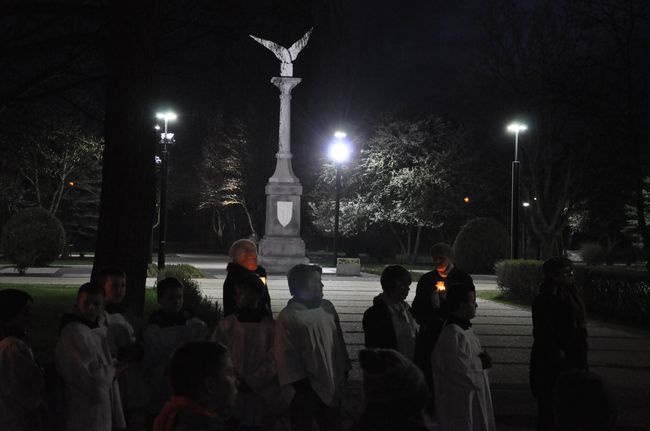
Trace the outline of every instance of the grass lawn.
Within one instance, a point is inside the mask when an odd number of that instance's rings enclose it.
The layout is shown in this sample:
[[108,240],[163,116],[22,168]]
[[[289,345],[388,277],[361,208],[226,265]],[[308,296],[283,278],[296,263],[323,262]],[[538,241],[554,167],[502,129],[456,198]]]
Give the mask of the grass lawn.
[[[62,314],[71,311],[76,297],[76,292],[79,286],[73,285],[38,285],[6,284],[0,284],[0,289],[11,288],[22,290],[30,294],[34,299],[32,325],[29,331],[28,340],[38,361],[43,365],[53,361],[53,354],[59,331],[59,324]],[[154,291],[147,288],[145,300],[145,317],[157,306]]]
[[531,304],[525,301],[521,300],[508,299],[508,298],[504,296],[502,292],[498,290],[481,290],[476,292],[477,298],[493,301],[509,305],[512,305],[524,308],[529,309],[531,308]]

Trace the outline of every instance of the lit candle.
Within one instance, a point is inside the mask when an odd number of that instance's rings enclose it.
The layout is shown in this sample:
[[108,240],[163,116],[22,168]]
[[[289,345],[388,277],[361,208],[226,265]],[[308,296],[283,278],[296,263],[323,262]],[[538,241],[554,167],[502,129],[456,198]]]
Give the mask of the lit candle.
[[444,281],[438,281],[436,284],[436,290],[438,293],[445,292],[446,288],[445,287]]

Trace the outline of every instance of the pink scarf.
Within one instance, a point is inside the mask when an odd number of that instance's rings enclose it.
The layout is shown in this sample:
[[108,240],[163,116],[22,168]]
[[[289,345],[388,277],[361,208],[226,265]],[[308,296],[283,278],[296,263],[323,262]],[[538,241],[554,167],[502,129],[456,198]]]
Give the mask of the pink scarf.
[[184,411],[195,413],[201,415],[212,417],[216,416],[216,413],[207,409],[188,397],[174,395],[165,405],[163,409],[154,421],[153,431],[173,431],[173,430],[178,414]]

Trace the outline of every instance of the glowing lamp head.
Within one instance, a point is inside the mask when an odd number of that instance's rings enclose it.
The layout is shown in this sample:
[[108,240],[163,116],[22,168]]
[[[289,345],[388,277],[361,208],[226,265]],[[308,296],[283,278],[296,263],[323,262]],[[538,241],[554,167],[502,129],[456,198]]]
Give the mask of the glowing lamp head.
[[527,125],[522,123],[514,122],[507,126],[507,131],[511,133],[517,133],[522,132],[527,130]]
[[340,131],[336,131],[334,134],[334,137],[337,139],[342,139],[346,137],[347,136],[345,132]]
[[75,182],[73,181],[69,181],[68,184],[70,187],[74,187],[75,186]]
[[167,121],[175,121],[177,118],[177,114],[171,111],[169,111],[162,113],[163,112],[156,113],[156,118],[159,119]]
[[470,198],[466,196],[466,197],[463,198],[463,200],[465,203],[469,203],[470,202]]
[[528,202],[523,202],[522,205],[525,209],[526,208],[530,207],[530,203]]
[[343,163],[349,160],[351,154],[351,150],[350,146],[346,143],[342,141],[336,141],[330,145],[329,150],[329,158],[337,164]]

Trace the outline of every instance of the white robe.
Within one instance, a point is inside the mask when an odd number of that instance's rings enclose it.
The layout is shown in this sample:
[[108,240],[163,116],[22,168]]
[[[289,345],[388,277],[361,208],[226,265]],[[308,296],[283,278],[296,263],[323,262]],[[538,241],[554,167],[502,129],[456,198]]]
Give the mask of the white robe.
[[254,392],[247,392],[239,391],[233,415],[245,426],[265,426],[270,419],[274,407],[279,408],[284,407],[281,402],[282,396],[280,391],[276,368],[273,357],[274,321],[270,318],[264,318],[259,322],[240,322],[235,315],[229,315],[220,321],[212,336],[212,340],[224,344],[229,350],[233,363],[238,375]]
[[31,350],[22,339],[9,336],[0,341],[0,430],[25,431],[31,431],[42,428],[39,419],[38,409],[43,401],[45,394],[45,385],[42,371],[35,361]]
[[287,387],[288,403],[296,396],[291,383],[308,378],[314,391],[327,406],[339,406],[346,380],[345,374],[351,368],[338,316],[332,303],[323,299],[321,307],[311,309],[293,299],[288,304],[277,317],[275,330],[274,353],[280,384]]
[[[140,367],[135,364],[131,364],[128,368],[119,378],[119,382],[122,401],[124,408],[128,410],[136,410],[144,408],[148,401],[148,395],[146,385],[144,381]],[[136,343],[136,336],[133,327],[123,314],[119,313],[109,313],[104,311],[100,317],[99,324],[107,328],[108,339],[112,357],[116,361],[120,349]]]
[[207,325],[198,318],[189,318],[185,325],[172,326],[163,328],[155,324],[148,324],[143,333],[143,346],[145,354],[141,366],[142,372],[149,389],[149,404],[148,409],[150,413],[158,414],[163,407],[165,402],[169,400],[171,395],[171,390],[168,367],[175,350],[186,342],[206,340],[208,334]]
[[479,355],[482,351],[480,343],[472,328],[465,330],[455,324],[448,324],[442,331],[432,354],[432,366],[436,408],[436,412],[441,431],[495,431],[495,425],[491,395],[487,371],[483,369]]
[[55,361],[57,370],[65,382],[66,431],[110,431],[115,429],[126,428],[120,399],[119,386],[115,379],[115,370],[110,350],[106,328],[102,326],[92,329],[82,323],[70,322],[63,328],[55,349]]

